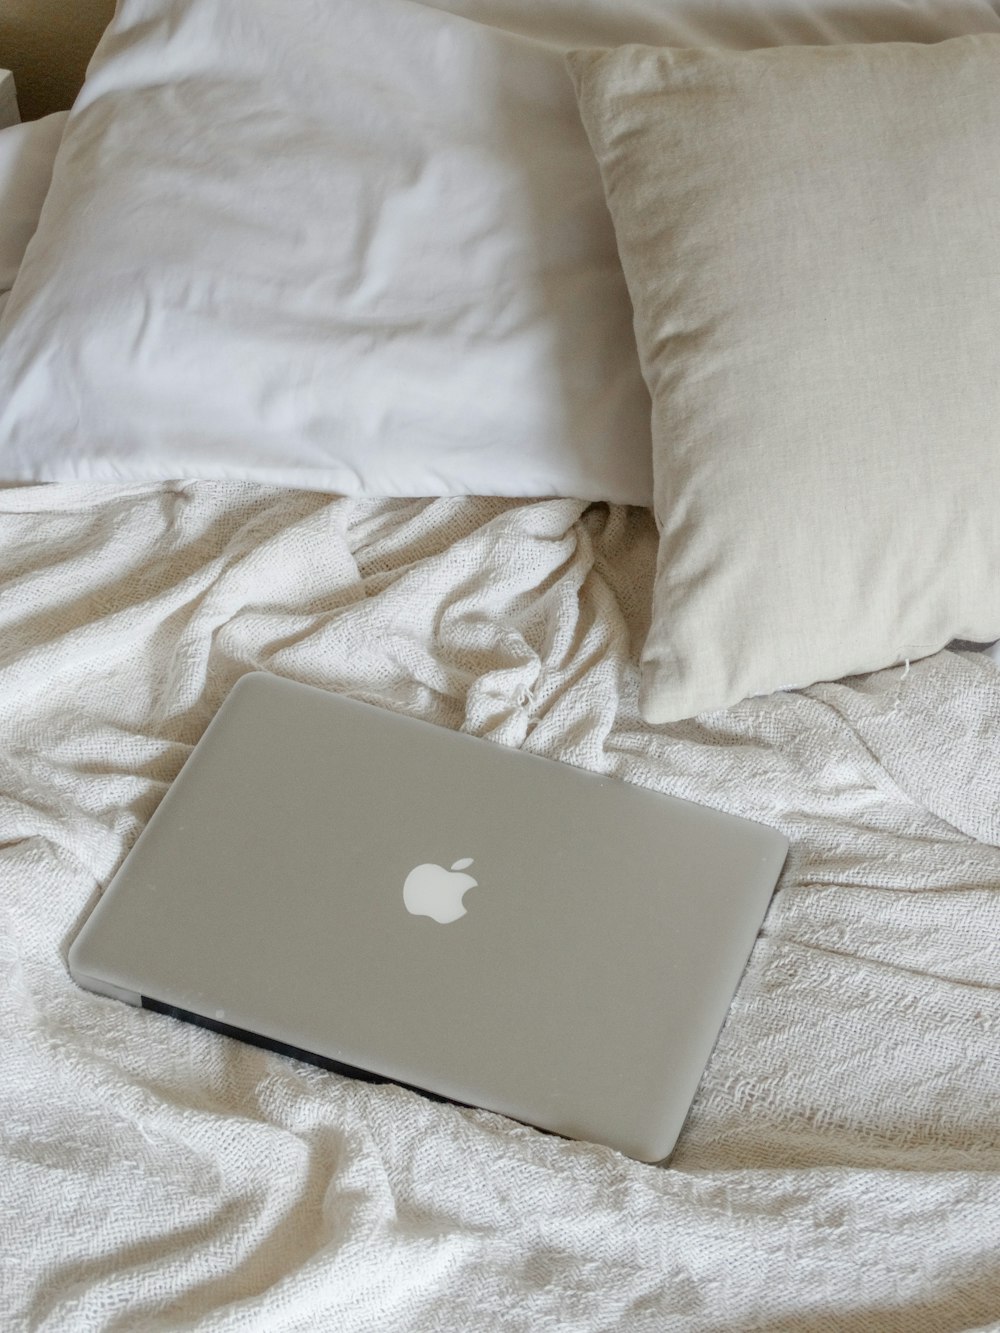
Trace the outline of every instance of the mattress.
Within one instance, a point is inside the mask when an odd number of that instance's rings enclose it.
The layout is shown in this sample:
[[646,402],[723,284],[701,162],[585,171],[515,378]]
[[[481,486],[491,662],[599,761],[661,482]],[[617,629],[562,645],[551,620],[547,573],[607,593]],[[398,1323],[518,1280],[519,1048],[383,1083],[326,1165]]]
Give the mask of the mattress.
[[[240,480],[24,485],[0,490],[0,1018],[6,1060],[0,1087],[0,1154],[5,1224],[0,1256],[0,1328],[15,1330],[525,1330],[767,1330],[771,1333],[932,1333],[1000,1327],[1000,950],[1000,658],[966,643],[897,667],[759,698],[668,726],[641,720],[639,655],[649,624],[659,536],[649,508],[560,497],[355,498]],[[792,852],[671,1163],[647,1167],[597,1145],[567,1141],[481,1110],[433,1102],[401,1087],[358,1082],[78,990],[65,967],[68,946],[231,687],[248,670],[270,671],[483,738],[771,824],[790,839]],[[549,44],[572,16],[580,40],[598,40],[620,20],[608,3],[467,4],[452,6]],[[809,19],[806,4],[773,20],[745,11],[789,41]],[[632,4],[639,37],[654,31],[659,4]],[[691,31],[723,33],[725,8],[708,6]],[[872,21],[889,23],[899,6],[873,7]]]

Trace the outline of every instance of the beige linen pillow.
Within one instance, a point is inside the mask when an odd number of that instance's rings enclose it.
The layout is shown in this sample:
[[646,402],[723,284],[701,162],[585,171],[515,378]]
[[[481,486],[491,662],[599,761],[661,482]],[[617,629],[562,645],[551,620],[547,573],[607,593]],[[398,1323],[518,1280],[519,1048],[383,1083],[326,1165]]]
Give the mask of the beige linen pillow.
[[1000,634],[1000,39],[986,34],[926,45],[904,43],[734,51],[634,47],[573,53],[569,59],[585,126],[598,159],[633,305],[640,357],[653,400],[655,508],[661,538],[651,628],[643,653],[642,712],[652,723],[682,719],[757,694],[876,669],[935,652],[954,637],[985,642]]

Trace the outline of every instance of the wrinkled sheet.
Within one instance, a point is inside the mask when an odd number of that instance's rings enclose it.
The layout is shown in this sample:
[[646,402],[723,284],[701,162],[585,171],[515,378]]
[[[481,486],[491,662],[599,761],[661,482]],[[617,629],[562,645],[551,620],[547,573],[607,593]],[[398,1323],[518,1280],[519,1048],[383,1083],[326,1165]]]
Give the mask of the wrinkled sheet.
[[[995,1327],[1000,1310],[1000,669],[987,655],[950,650],[906,667],[756,700],[679,725],[647,727],[637,715],[637,652],[646,628],[657,534],[647,511],[566,501],[354,501],[247,485],[189,484],[125,488],[33,487],[0,491],[0,1007],[5,1068],[0,1083],[0,1326],[7,1330],[604,1330],[934,1331]],[[671,1165],[654,1167],[400,1089],[351,1081],[77,989],[65,970],[68,944],[236,678],[256,667],[774,824],[792,839],[790,859]]]

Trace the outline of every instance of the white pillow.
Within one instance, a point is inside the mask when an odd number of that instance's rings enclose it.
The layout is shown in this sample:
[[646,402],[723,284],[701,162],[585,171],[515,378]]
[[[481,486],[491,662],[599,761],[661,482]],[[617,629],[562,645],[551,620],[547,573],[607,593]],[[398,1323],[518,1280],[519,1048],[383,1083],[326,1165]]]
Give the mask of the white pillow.
[[660,545],[651,628],[643,652],[643,712],[653,723],[678,720],[764,692],[869,671],[935,652],[954,638],[986,642],[1000,633],[1000,38],[995,32],[928,45],[894,43],[734,52],[629,47],[571,55],[583,117],[600,163],[635,309],[638,343],[653,401],[654,470]]
[[10,291],[22,263],[26,249],[37,227],[41,210],[51,179],[53,165],[68,113],[61,112],[33,121],[10,126],[0,130],[0,294]]
[[122,0],[72,114],[42,222],[10,300],[0,332],[0,479],[241,478],[348,493],[568,495],[646,503],[652,498],[648,399],[633,351],[631,312],[597,175],[560,55],[550,49],[402,0],[331,0],[299,7],[262,0]]
[[239,478],[352,493],[566,495],[649,504],[653,498],[648,398],[636,356],[630,305],[597,172],[563,63],[564,50],[586,41],[743,45],[906,37],[927,41],[1000,23],[987,0],[939,0],[913,5],[877,0],[851,12],[838,0],[775,0],[772,7],[725,0],[459,0],[434,6],[403,0],[334,0],[296,6],[265,0],[121,0],[69,122],[45,208],[0,327],[0,480]]

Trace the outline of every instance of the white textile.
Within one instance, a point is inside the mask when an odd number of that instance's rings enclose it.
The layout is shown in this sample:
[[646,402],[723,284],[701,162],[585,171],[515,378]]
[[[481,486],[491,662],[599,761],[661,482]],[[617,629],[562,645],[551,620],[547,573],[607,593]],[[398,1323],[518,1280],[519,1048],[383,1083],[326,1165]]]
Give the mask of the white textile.
[[20,123],[0,129],[0,296],[5,300],[20,268],[27,247],[37,227],[40,214],[51,179],[53,165],[68,113],[57,112],[35,121]]
[[652,497],[650,402],[636,353],[633,316],[598,169],[582,125],[562,54],[571,47],[628,43],[736,47],[893,41],[935,43],[961,34],[1000,31],[997,0],[754,0],[295,0],[121,0],[69,119],[41,219],[3,314],[0,366],[0,478],[7,481],[152,481],[182,477],[247,480],[357,495],[565,495],[648,504]]
[[[354,501],[245,485],[188,483],[127,488],[33,487],[0,491],[0,996],[5,1075],[0,1082],[0,1326],[5,1330],[540,1330],[767,1330],[771,1333],[929,1333],[990,1327],[1000,1312],[1000,669],[985,655],[948,650],[908,667],[748,702],[695,721],[653,728],[639,721],[637,656],[650,603],[656,535],[649,512],[562,501]],[[793,840],[789,863],[671,1166],[653,1167],[390,1086],[360,1084],[77,989],[65,971],[69,942],[233,682],[249,668],[265,669],[775,824]]]

